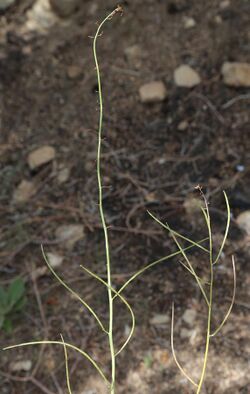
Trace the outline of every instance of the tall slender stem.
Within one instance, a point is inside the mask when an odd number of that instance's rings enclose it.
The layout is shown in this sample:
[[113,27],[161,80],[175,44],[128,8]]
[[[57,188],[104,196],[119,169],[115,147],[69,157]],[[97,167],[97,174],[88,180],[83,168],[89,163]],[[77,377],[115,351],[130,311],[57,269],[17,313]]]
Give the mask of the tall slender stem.
[[97,159],[97,177],[98,181],[99,201],[99,211],[101,219],[104,234],[105,242],[106,263],[107,281],[108,287],[107,287],[109,306],[109,325],[108,334],[110,351],[111,359],[111,379],[110,394],[115,394],[116,361],[115,357],[115,353],[113,337],[113,319],[114,321],[113,309],[112,282],[111,264],[110,260],[109,241],[108,233],[103,207],[102,179],[101,174],[101,159],[102,137],[103,115],[102,83],[101,82],[100,70],[97,55],[96,47],[97,39],[105,22],[112,18],[116,13],[121,11],[120,7],[118,7],[104,19],[99,26],[96,32],[93,43],[93,51],[96,69],[98,84],[99,106],[99,119],[98,136]]
[[207,325],[206,340],[206,344],[204,356],[203,366],[200,379],[196,393],[196,394],[200,394],[204,382],[208,359],[209,348],[210,344],[211,332],[212,308],[213,304],[213,283],[214,279],[213,266],[213,245],[211,225],[210,216],[208,206],[208,204],[205,197],[204,198],[204,199],[206,207],[203,211],[207,225],[209,236],[209,253],[210,275],[210,280],[209,299],[208,310]]

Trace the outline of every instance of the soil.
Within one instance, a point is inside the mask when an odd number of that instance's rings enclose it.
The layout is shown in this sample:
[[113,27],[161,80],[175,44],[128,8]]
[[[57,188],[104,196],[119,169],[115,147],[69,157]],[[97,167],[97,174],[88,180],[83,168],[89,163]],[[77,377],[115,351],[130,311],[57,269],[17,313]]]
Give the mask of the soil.
[[[200,197],[194,186],[201,184],[210,204],[215,247],[219,248],[226,222],[226,209],[222,191],[227,190],[232,212],[232,224],[221,261],[215,269],[216,282],[214,314],[214,326],[218,325],[230,304],[233,288],[231,254],[235,255],[237,276],[237,295],[230,319],[216,338],[212,338],[208,369],[203,393],[249,393],[249,286],[250,282],[249,267],[250,248],[249,239],[237,226],[235,219],[242,212],[250,208],[250,139],[249,135],[250,115],[247,89],[226,87],[222,80],[220,70],[224,61],[249,62],[249,39],[250,5],[248,0],[221,1],[151,0],[121,1],[125,13],[108,22],[98,43],[98,53],[101,66],[104,100],[104,129],[102,166],[105,213],[109,229],[114,286],[118,288],[135,272],[150,262],[176,251],[175,243],[166,231],[149,217],[147,209],[177,231],[197,241],[208,235],[201,215],[193,205]],[[17,1],[1,15],[0,30],[1,105],[0,164],[0,231],[1,285],[6,286],[18,275],[26,281],[28,301],[24,311],[13,317],[13,330],[9,333],[1,332],[1,347],[24,342],[43,339],[60,340],[60,332],[65,340],[87,350],[108,376],[110,362],[106,337],[92,318],[46,269],[40,250],[41,242],[48,252],[63,256],[64,260],[57,273],[96,310],[100,318],[108,324],[106,289],[84,274],[79,265],[84,265],[105,278],[104,238],[99,216],[96,171],[96,154],[98,117],[97,86],[93,57],[91,47],[97,24],[114,6],[114,1],[85,1],[68,19],[57,18],[52,26],[30,32],[26,24],[35,1]],[[117,357],[117,393],[190,393],[196,391],[175,365],[171,352],[170,337],[171,304],[175,302],[175,347],[179,360],[195,381],[199,378],[204,350],[207,308],[192,277],[179,263],[180,258],[174,258],[158,265],[143,274],[124,291],[127,300],[133,307],[137,322],[134,337],[123,353]],[[67,393],[63,349],[56,346],[35,346],[1,352],[0,367],[0,386],[2,394]],[[76,353],[70,350],[69,359],[72,391],[79,394],[104,393],[105,389],[92,366]],[[155,80],[162,80],[167,88],[167,100],[154,104],[141,104],[138,92],[141,85]],[[182,63],[191,65],[201,76],[202,83],[192,89],[178,88],[173,81],[174,70]],[[55,160],[31,172],[27,163],[28,153],[44,145],[54,146],[56,153]],[[70,249],[54,235],[59,226],[83,223],[85,236]],[[129,333],[130,317],[118,301],[115,310],[115,343],[118,348]],[[18,204],[13,198],[16,188],[23,179],[34,182],[37,191],[26,203]],[[209,268],[206,254],[193,247],[189,256],[201,275],[208,275]],[[11,366],[15,361],[32,361],[32,370],[13,372]],[[184,312],[190,309],[197,313],[190,327],[183,319]],[[185,17],[193,17],[196,23],[193,28],[185,29]],[[165,317],[164,324],[156,324],[151,321],[159,315]],[[64,168],[69,175],[62,182],[59,174]]]

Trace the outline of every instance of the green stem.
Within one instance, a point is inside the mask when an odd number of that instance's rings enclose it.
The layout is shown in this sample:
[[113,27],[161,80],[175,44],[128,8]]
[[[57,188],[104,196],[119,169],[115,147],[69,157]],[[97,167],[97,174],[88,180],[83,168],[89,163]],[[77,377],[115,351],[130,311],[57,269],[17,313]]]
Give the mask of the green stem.
[[201,392],[204,382],[208,359],[209,350],[211,334],[212,307],[213,305],[213,283],[214,279],[213,266],[213,247],[212,234],[210,216],[208,206],[208,204],[205,197],[204,198],[205,203],[206,207],[206,210],[202,208],[203,214],[204,214],[207,226],[209,235],[209,249],[210,277],[210,288],[209,295],[208,314],[207,323],[206,344],[204,356],[203,366],[200,379],[196,393],[197,394]]
[[101,219],[104,234],[105,242],[106,261],[107,281],[108,286],[107,288],[109,304],[109,326],[108,333],[109,343],[111,358],[111,379],[110,394],[115,394],[115,388],[116,366],[115,353],[113,337],[113,302],[114,302],[112,294],[112,279],[110,257],[108,232],[105,218],[103,208],[102,178],[101,177],[101,159],[102,137],[103,115],[103,109],[102,88],[100,72],[96,49],[97,38],[99,37],[102,28],[106,21],[112,18],[116,13],[121,11],[120,7],[118,7],[103,20],[99,26],[96,32],[93,43],[93,51],[96,69],[97,78],[98,84],[99,106],[99,118],[98,137],[97,160],[97,177],[98,181],[99,201],[99,211]]

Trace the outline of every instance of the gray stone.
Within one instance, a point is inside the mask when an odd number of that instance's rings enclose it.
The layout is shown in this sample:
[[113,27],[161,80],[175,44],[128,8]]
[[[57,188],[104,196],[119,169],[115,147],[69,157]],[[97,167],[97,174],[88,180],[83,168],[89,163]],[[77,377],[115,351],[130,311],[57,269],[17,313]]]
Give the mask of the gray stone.
[[223,0],[222,2],[221,0],[220,7],[222,9],[224,9],[229,7],[231,3],[230,4],[230,0]]
[[141,60],[143,55],[143,51],[142,51],[140,46],[136,44],[126,48],[124,51],[126,58],[129,63],[134,66],[138,66],[141,64]]
[[72,249],[77,241],[78,241],[84,237],[84,229],[83,225],[73,224],[71,225],[63,225],[57,228],[56,233],[57,240],[61,243],[68,249]]
[[196,310],[192,309],[187,309],[184,313],[182,317],[183,321],[188,324],[188,325],[192,327],[194,324],[196,317],[197,313]]
[[165,85],[162,81],[155,81],[142,85],[139,90],[140,99],[142,103],[155,103],[163,101],[167,96],[167,91]]
[[221,70],[223,78],[224,83],[229,86],[240,87],[250,87],[250,64],[248,63],[232,62],[225,62],[223,65]]
[[82,67],[74,65],[70,65],[72,66],[69,66],[67,70],[67,74],[69,79],[75,79],[79,78],[82,74],[83,72]]
[[188,121],[185,120],[181,121],[178,125],[178,130],[181,131],[185,131],[188,127],[189,126]]
[[47,253],[48,260],[52,268],[58,268],[62,264],[64,257],[54,253],[49,253],[51,252]]
[[30,200],[30,199],[36,192],[36,187],[33,182],[28,181],[26,180],[22,180],[14,192],[13,200],[17,203],[24,203]]
[[66,167],[62,167],[64,168],[59,169],[57,176],[57,179],[59,184],[63,184],[63,183],[67,182],[70,176],[70,169]]
[[32,361],[30,360],[22,360],[15,362],[11,363],[9,368],[11,372],[18,372],[23,371],[27,372],[31,370],[32,365]]
[[174,80],[176,85],[180,87],[191,88],[201,83],[201,79],[198,73],[192,68],[188,65],[182,64],[184,65],[179,66],[174,72]]
[[166,325],[170,320],[168,315],[164,314],[157,314],[153,316],[154,317],[150,319],[150,324],[153,325],[159,326],[164,325]]
[[188,29],[192,28],[196,26],[196,20],[195,22],[194,18],[190,17],[185,17],[184,20],[184,26],[187,30]]
[[49,146],[44,146],[42,147],[37,149],[31,152],[28,156],[28,163],[31,170],[33,170],[51,161],[55,158],[55,150],[53,147]]
[[51,6],[60,17],[68,17],[73,14],[76,10],[80,3],[80,0],[50,0]]
[[0,0],[0,10],[3,11],[5,10],[12,5],[15,1],[16,0]]
[[250,210],[243,212],[237,216],[236,221],[239,227],[246,232],[249,237],[250,235]]

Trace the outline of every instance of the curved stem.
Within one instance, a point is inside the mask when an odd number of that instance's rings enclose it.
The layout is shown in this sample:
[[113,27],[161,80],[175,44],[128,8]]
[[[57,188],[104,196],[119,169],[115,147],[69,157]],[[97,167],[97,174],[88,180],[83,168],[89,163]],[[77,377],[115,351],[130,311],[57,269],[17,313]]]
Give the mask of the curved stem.
[[219,250],[218,254],[213,263],[215,265],[218,261],[219,260],[225,245],[228,235],[230,224],[231,216],[231,212],[229,203],[227,195],[225,191],[223,191],[224,196],[226,204],[227,212],[227,221],[224,235],[223,240],[221,244],[221,246]]
[[194,241],[187,237],[186,237],[170,228],[170,227],[167,223],[165,224],[162,222],[148,210],[147,213],[159,224],[164,228],[168,230],[170,233],[175,235],[190,243],[195,246],[196,246],[206,252],[209,253],[209,250],[198,243]]
[[[126,340],[119,350],[115,353],[115,357],[116,356],[122,352],[129,342],[134,332],[135,326],[135,317],[133,311],[131,307],[125,298],[121,295],[113,288],[111,288],[112,292],[116,295],[114,296],[113,297],[113,301],[116,297],[116,296],[120,298],[123,303],[125,304],[129,311],[131,315],[132,324],[130,332]],[[108,288],[108,284],[100,277],[85,267],[81,265],[80,267],[87,272],[87,273],[95,278],[103,284]]]
[[[138,271],[127,280],[121,287],[118,291],[118,295],[119,294],[124,291],[124,290],[129,284],[146,271],[152,268],[156,265],[160,263],[161,263],[181,254],[181,251],[179,250],[169,255],[163,257],[149,264]],[[192,245],[183,249],[183,251],[187,251],[193,248],[196,245]],[[200,244],[206,241],[207,241],[208,238],[205,238],[197,242],[197,244]],[[116,297],[115,295],[114,299]]]
[[69,370],[68,361],[68,357],[67,348],[65,344],[64,339],[62,335],[62,334],[60,335],[61,337],[64,348],[65,364],[65,369],[67,385],[68,390],[69,394],[72,394],[71,386],[70,381]]
[[171,327],[171,348],[174,360],[177,366],[181,372],[186,378],[187,379],[196,387],[198,387],[197,383],[195,383],[193,379],[186,373],[180,364],[176,356],[176,354],[174,346],[174,303],[172,303],[172,310]]
[[47,257],[44,250],[43,245],[41,245],[42,254],[45,261],[49,269],[56,278],[72,295],[81,302],[84,307],[89,310],[89,311],[94,317],[101,328],[106,334],[107,332],[104,326],[99,318],[93,309],[73,290],[64,282],[54,270],[51,265],[48,258]]
[[226,322],[230,314],[234,304],[236,293],[236,273],[234,256],[232,256],[233,274],[233,293],[231,302],[228,310],[223,320],[217,329],[211,334],[210,333],[210,337],[213,337],[218,334],[218,333],[222,328]]
[[92,358],[92,357],[88,355],[89,354],[85,352],[79,348],[71,344],[66,342],[56,341],[49,341],[45,340],[43,341],[36,341],[23,343],[16,345],[6,347],[2,350],[8,350],[20,347],[36,345],[49,344],[60,345],[65,347],[66,346],[78,352],[91,362],[91,363],[96,369],[108,385],[110,384],[109,380],[106,377],[99,366],[98,365]]

